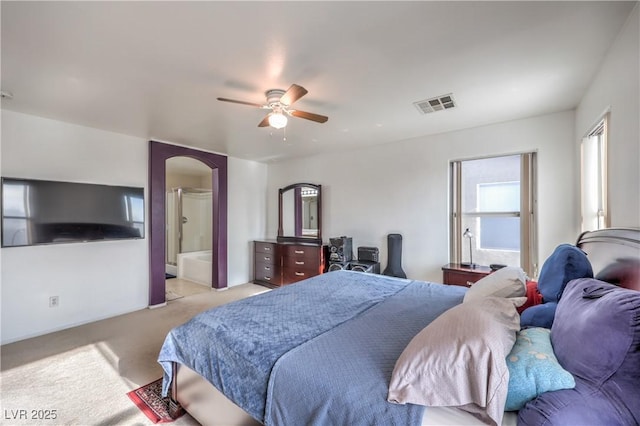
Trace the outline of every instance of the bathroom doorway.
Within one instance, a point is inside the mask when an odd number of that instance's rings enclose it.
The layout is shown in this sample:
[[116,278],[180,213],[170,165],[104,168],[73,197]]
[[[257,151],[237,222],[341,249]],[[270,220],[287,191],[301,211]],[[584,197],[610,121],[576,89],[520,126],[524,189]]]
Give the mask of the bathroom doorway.
[[215,289],[227,288],[227,157],[220,155],[179,146],[150,141],[150,199],[149,203],[150,267],[149,306],[160,306],[166,303],[166,267],[167,263],[166,244],[167,237],[166,220],[166,209],[165,204],[167,187],[166,176],[167,160],[176,157],[187,157],[201,161],[211,172],[210,180],[211,184],[211,258],[208,268],[211,278],[211,287]]

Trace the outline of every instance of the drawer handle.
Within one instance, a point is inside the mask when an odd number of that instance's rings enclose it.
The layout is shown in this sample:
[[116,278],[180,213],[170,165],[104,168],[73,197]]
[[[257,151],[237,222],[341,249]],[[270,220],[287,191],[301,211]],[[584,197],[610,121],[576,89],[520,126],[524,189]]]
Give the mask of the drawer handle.
[[271,277],[267,276],[265,276],[264,279],[268,281],[271,281]]
[[305,273],[299,272],[295,272],[295,275],[298,276],[305,276]]
[[296,261],[295,264],[298,265],[303,265],[306,263],[303,261]]
[[264,256],[264,260],[269,261],[271,260],[271,257],[267,256]]
[[264,266],[264,269],[268,271],[269,271],[272,269],[268,266]]
[[263,247],[264,251],[271,251],[271,247],[264,247],[264,249]]
[[295,250],[294,253],[297,254],[304,254],[304,250]]

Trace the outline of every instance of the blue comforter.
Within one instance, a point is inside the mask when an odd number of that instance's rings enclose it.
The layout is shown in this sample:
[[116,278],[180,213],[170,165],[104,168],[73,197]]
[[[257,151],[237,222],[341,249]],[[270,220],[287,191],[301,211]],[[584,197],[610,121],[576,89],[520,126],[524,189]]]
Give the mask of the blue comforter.
[[337,271],[318,276],[303,282],[228,304],[200,314],[168,334],[159,356],[159,361],[165,370],[164,391],[166,396],[170,383],[172,360],[182,363],[206,378],[231,400],[259,421],[268,424],[411,424],[422,417],[422,407],[393,405],[386,401],[386,391],[395,361],[411,338],[439,314],[462,301],[464,288],[344,271]]

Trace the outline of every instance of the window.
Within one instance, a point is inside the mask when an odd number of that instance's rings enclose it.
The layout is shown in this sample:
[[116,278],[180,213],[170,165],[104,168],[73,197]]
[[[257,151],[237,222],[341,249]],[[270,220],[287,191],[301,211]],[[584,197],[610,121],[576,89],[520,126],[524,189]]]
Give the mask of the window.
[[606,166],[607,150],[607,129],[608,113],[588,134],[582,141],[581,148],[581,197],[582,231],[602,229],[610,226],[607,197],[607,170]]
[[125,216],[128,222],[132,223],[135,228],[140,232],[139,235],[144,235],[144,199],[138,196],[125,195]]
[[29,225],[30,221],[29,202],[29,185],[23,184],[5,184],[3,188],[2,201],[5,213],[3,220],[3,228],[2,232],[3,238],[3,246],[20,245],[27,245],[30,239],[27,233],[30,229]]
[[[478,236],[478,249],[485,250],[507,250],[517,252],[520,247],[519,215],[520,207],[520,181],[512,182],[482,183],[477,185],[478,207],[480,225],[478,229],[482,232]],[[483,213],[500,212],[501,216],[482,216]]]
[[451,162],[451,258],[453,263],[471,263],[479,265],[502,264],[513,266],[521,266],[531,277],[537,274],[536,243],[534,222],[535,200],[535,153],[522,154]]

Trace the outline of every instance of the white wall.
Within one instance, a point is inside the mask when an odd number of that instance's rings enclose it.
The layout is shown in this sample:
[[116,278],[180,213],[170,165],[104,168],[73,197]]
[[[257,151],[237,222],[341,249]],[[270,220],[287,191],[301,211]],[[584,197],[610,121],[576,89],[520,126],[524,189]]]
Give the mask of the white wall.
[[[610,109],[608,148],[609,195],[611,227],[640,227],[640,95],[640,18],[639,14],[640,6],[636,5],[621,32],[608,53],[598,73],[583,98],[576,111],[576,157],[579,158],[580,139],[585,135],[601,116],[605,110]],[[578,185],[576,189],[578,195],[580,190]]]
[[[6,248],[1,250],[2,338],[3,343],[147,307],[148,297],[148,228],[145,239]],[[2,110],[1,171],[3,176],[147,187],[147,160],[148,142],[142,139]],[[59,307],[49,308],[49,296],[59,296]]]
[[352,236],[354,246],[379,246],[383,270],[387,262],[387,233],[399,233],[403,235],[403,268],[409,277],[442,282],[441,266],[448,262],[448,218],[449,164],[451,160],[534,151],[538,151],[538,178],[539,260],[543,261],[559,243],[574,242],[579,232],[579,212],[572,196],[577,176],[574,152],[574,112],[565,112],[387,144],[350,152],[338,152],[269,165],[268,232],[274,236],[277,230],[277,188],[296,182],[310,182],[322,185],[323,221],[323,236],[326,243],[329,237],[344,235]]
[[[145,239],[135,240],[64,244],[0,249],[1,325],[1,343],[6,343],[144,308],[148,305],[149,274],[148,225]],[[144,187],[148,201],[148,140],[33,116],[2,110],[1,176],[34,178]],[[249,282],[252,276],[250,241],[265,236],[265,220],[266,164],[228,158],[228,286]],[[48,308],[49,297],[55,295],[60,297],[60,307]]]
[[266,217],[267,168],[266,164],[229,157],[228,162],[228,274],[229,286],[250,282],[253,278],[253,240],[265,237]]

